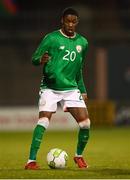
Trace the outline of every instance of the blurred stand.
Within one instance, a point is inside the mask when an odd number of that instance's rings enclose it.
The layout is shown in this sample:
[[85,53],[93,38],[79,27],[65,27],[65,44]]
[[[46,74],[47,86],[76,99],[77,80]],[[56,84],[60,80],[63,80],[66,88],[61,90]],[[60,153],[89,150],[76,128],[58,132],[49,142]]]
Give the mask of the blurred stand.
[[[60,19],[62,10],[68,6],[74,6],[79,12],[81,17],[78,29],[78,32],[87,37],[89,44],[89,49],[84,70],[84,78],[88,93],[89,98],[88,107],[94,124],[103,124],[103,121],[110,125],[117,123],[117,115],[119,111],[119,107],[125,106],[127,110],[130,109],[130,36],[130,1],[128,0],[99,1],[93,0],[83,1],[85,0],[78,1],[70,0],[69,2],[65,0],[61,1],[58,0],[44,3],[43,1],[30,1],[18,1],[19,0],[11,1],[1,0],[0,3],[0,85],[0,115],[3,111],[3,108],[7,109],[7,107],[30,107],[32,106],[37,107],[39,87],[40,83],[41,73],[42,67],[33,67],[31,64],[31,56],[44,35],[60,27]],[[1,115],[0,122],[3,121]]]

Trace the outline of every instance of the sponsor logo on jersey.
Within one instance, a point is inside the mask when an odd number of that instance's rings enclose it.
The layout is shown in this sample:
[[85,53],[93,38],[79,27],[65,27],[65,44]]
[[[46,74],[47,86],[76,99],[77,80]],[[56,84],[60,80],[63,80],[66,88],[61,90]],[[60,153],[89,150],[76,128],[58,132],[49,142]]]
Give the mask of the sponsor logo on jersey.
[[59,49],[63,50],[65,47],[66,46],[60,46]]
[[82,49],[81,45],[77,45],[76,48],[77,52],[80,53]]

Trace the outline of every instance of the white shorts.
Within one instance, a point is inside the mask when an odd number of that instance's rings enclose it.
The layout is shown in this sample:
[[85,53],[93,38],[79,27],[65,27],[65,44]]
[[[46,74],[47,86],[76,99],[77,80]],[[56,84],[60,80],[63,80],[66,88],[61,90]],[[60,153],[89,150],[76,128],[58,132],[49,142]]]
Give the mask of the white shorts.
[[64,111],[66,109],[64,108],[71,107],[81,107],[86,108],[86,106],[81,94],[79,90],[78,89],[76,90],[59,91],[57,91],[50,89],[42,89],[41,91],[40,89],[39,96],[40,94],[39,103],[39,112],[42,111],[56,112],[57,108],[57,104],[59,101],[62,106]]

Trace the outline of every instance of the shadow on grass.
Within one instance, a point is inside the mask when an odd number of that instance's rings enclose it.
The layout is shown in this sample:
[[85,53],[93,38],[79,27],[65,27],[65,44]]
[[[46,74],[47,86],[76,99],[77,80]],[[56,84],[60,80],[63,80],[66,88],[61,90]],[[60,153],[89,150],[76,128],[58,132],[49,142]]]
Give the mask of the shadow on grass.
[[[107,175],[107,174],[112,175],[130,175],[130,169],[122,169],[116,168],[118,169],[108,168],[103,168],[105,169],[101,169],[98,171],[96,168],[95,172],[99,172],[100,171],[101,172]],[[93,171],[94,173],[94,170]]]
[[16,168],[18,169],[12,168],[6,168],[0,169],[0,171],[21,171],[21,170],[26,172],[27,171],[33,171],[31,172],[36,171],[71,171],[76,172],[74,171],[79,172],[85,171],[92,172],[96,172],[94,173],[98,172],[99,174],[99,172],[111,174],[125,174],[130,175],[130,169],[122,169],[116,168],[118,169],[114,168],[96,168],[98,167],[94,168],[82,169],[77,168],[73,168],[59,169],[54,169],[42,168],[38,170],[27,170],[19,168],[20,169]]
[[17,169],[11,168],[0,169],[0,173],[13,173],[13,171],[19,173],[19,172],[23,173],[23,172],[31,174],[29,173],[32,173],[33,175],[34,172],[39,174],[41,172],[45,172],[45,174],[48,173],[53,172],[51,173],[56,173],[56,171],[59,175],[59,171],[61,173],[69,174],[68,175],[73,173],[75,174],[79,174],[81,175],[86,174],[91,176],[95,175],[98,177],[96,178],[101,177],[105,177],[103,176],[110,177],[115,177],[113,176],[117,177],[120,176],[121,178],[121,176],[125,177],[126,176],[130,178],[130,169],[113,168],[106,168],[97,167],[93,168],[85,169],[74,168],[58,169],[53,169],[43,168],[39,170],[29,170],[19,169],[21,168]]

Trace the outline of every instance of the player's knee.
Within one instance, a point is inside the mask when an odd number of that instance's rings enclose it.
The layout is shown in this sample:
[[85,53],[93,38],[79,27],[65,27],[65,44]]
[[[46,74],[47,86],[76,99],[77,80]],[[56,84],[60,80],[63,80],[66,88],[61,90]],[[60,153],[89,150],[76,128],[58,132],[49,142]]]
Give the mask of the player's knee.
[[43,126],[46,130],[48,128],[49,124],[49,119],[47,117],[43,117],[39,119],[37,124]]
[[90,125],[91,123],[89,118],[86,119],[86,120],[79,122],[79,127],[83,129],[90,129]]

